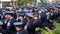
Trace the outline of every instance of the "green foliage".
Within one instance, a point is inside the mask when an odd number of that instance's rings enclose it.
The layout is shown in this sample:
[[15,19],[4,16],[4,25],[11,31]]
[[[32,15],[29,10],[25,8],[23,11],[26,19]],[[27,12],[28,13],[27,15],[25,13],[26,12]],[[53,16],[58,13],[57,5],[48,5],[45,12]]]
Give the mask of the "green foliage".
[[41,33],[44,34],[60,34],[60,25],[57,21],[53,20],[53,23],[55,24],[53,24],[55,28],[53,29],[55,30],[51,30],[47,28],[48,31],[45,30],[40,28],[36,28],[36,32],[37,31],[41,30]]
[[60,24],[55,21],[54,26],[57,27],[53,30],[54,34],[60,34]]
[[5,6],[10,7],[13,5],[8,4]]
[[[25,4],[34,2],[36,0],[17,0],[18,4],[18,6]],[[43,0],[40,0],[42,4],[43,2],[44,4]]]
[[31,3],[35,0],[17,0],[18,2],[18,4],[19,6],[24,4]]
[[24,0],[18,0],[18,4],[19,6],[23,4],[24,4]]

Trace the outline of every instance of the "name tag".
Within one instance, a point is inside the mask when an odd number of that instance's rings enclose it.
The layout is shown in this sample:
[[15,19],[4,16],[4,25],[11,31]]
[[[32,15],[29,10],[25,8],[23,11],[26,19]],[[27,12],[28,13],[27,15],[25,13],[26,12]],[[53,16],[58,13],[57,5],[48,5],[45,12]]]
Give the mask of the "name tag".
[[27,27],[27,26],[25,26],[24,28],[26,31]]
[[10,26],[10,23],[7,23],[7,26]]

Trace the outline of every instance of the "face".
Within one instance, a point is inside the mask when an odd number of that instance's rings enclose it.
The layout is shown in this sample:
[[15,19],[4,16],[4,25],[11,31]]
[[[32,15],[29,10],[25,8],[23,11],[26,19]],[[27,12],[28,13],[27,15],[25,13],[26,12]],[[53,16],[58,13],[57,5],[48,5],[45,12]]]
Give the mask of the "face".
[[51,9],[50,11],[52,12],[55,11]]
[[59,8],[58,10],[60,10]]
[[39,10],[38,13],[39,14],[42,12]]
[[5,14],[5,12],[2,13]]
[[7,18],[7,15],[5,15],[5,18]]
[[11,18],[12,16],[11,15],[7,15],[7,18]]
[[27,20],[30,18],[26,17],[26,21]]
[[28,10],[31,12],[32,12],[32,9]]
[[15,13],[18,15],[19,15],[19,13]]
[[16,31],[19,31],[21,29],[18,27],[16,27]]
[[53,8],[56,10],[58,10],[58,8]]
[[26,20],[29,21],[32,19],[30,17],[26,17]]
[[36,16],[34,16],[34,19],[38,19],[38,17]]
[[18,19],[22,20],[23,18],[21,15]]
[[49,12],[47,12],[46,14],[48,17],[49,13]]

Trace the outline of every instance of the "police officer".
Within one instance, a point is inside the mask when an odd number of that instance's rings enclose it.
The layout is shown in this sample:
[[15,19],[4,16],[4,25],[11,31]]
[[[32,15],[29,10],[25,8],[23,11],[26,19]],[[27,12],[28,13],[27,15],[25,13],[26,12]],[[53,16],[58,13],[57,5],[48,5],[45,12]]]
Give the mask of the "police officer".
[[31,13],[26,13],[26,18],[25,18],[27,22],[27,23],[24,28],[24,29],[28,30],[29,34],[34,34],[35,30],[34,29],[32,18],[33,20],[33,14]]
[[15,27],[15,28],[17,32],[16,34],[29,34],[27,30],[24,29],[23,25],[24,24],[20,22],[16,22],[14,23]]
[[5,10],[2,9],[2,14],[1,19],[4,19],[5,17],[4,18],[5,14]]
[[60,22],[60,6],[56,7],[58,8],[58,17],[57,20],[59,24]]
[[2,27],[3,23],[0,19],[0,32],[1,34],[5,33],[5,31],[4,33]]
[[[37,18],[39,17],[35,14],[33,18],[33,23],[32,21],[33,25],[34,34],[38,34],[37,30],[36,32],[35,29],[37,27],[41,27],[41,20]],[[39,31],[40,33],[40,30]]]
[[40,8],[39,10],[37,10],[38,15],[38,19],[42,18],[41,17],[42,10],[41,12]]
[[19,14],[18,20],[16,21],[21,22],[24,24],[25,27],[26,23],[26,20],[24,18],[24,14]]
[[47,21],[48,27],[49,29],[53,29],[54,28],[53,23],[49,21],[51,16],[49,11],[46,11]]
[[41,25],[42,23],[41,27],[44,28],[46,27],[48,23],[46,14],[47,13],[43,12],[40,14],[41,18]]
[[3,29],[7,31],[6,34],[12,34],[13,32],[11,31],[15,31],[13,24],[16,20],[14,19],[13,14],[12,12],[6,12],[7,18],[3,20],[2,19],[3,25]]
[[2,16],[2,12],[3,14],[1,7],[0,9],[0,13]]

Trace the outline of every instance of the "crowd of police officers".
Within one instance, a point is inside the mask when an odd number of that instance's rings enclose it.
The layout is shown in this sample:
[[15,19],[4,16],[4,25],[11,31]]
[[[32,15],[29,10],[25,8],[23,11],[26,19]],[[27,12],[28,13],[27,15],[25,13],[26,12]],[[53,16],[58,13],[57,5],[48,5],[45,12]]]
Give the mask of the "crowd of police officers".
[[14,9],[11,10],[7,9],[3,10],[5,9],[0,9],[0,33],[5,34],[39,34],[37,33],[36,33],[35,28],[38,27],[42,28],[46,30],[46,26],[47,27],[52,30],[55,28],[56,27],[54,27],[52,22],[50,22],[50,20],[54,20],[58,21],[59,24],[60,22],[60,6],[51,7],[53,6],[50,7],[50,6],[45,7],[47,6],[21,6],[21,7]]

